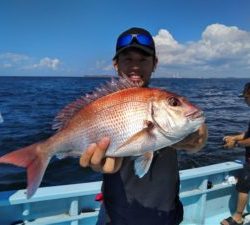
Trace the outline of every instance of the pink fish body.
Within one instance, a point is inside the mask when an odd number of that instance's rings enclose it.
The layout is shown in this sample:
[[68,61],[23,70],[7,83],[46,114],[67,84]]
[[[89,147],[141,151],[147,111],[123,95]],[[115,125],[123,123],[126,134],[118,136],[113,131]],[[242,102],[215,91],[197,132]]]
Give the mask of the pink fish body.
[[46,140],[12,152],[0,157],[0,163],[8,163],[27,168],[28,179],[27,196],[29,198],[33,195],[39,186],[45,171],[50,160],[53,155],[60,157],[75,156],[80,156],[89,144],[98,142],[102,137],[106,136],[110,137],[111,142],[105,156],[121,157],[130,156],[135,156],[135,173],[140,177],[147,173],[153,158],[153,152],[164,147],[170,146],[184,139],[184,138],[198,129],[204,121],[204,117],[202,111],[182,97],[168,91],[154,88],[143,88],[136,85],[132,85],[129,81],[122,79],[116,82],[112,82],[103,87],[92,94],[81,98],[67,106],[62,111],[56,118],[53,128],[59,130],[55,134]]

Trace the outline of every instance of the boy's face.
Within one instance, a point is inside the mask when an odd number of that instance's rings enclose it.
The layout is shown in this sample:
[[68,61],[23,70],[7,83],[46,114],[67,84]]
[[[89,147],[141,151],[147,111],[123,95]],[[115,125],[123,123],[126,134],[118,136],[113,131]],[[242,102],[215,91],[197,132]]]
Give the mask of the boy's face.
[[147,55],[142,51],[135,49],[131,48],[119,54],[118,58],[114,61],[114,66],[117,71],[118,71],[118,75],[123,77],[126,76],[132,81],[134,82],[138,82],[143,81],[143,86],[147,86],[149,83],[149,81],[157,63],[157,59],[152,56]]

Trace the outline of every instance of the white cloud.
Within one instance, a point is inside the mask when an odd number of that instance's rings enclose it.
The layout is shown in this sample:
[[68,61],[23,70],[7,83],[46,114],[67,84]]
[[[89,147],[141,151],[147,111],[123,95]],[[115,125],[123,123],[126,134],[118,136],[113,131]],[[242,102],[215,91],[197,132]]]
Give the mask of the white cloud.
[[95,67],[96,68],[92,68],[93,72],[94,70],[103,71],[105,73],[109,73],[114,70],[113,66],[111,61],[107,60],[98,60],[97,62],[96,60]]
[[0,59],[1,63],[3,61],[16,62],[25,61],[29,59],[29,57],[25,55],[21,54],[6,52],[8,53],[1,53],[0,55]]
[[52,59],[48,57],[46,57],[41,59],[40,59],[39,63],[34,64],[29,67],[32,68],[41,68],[48,69],[57,70],[59,66],[60,62],[60,60],[56,58]]
[[21,54],[6,52],[8,53],[1,53],[0,56],[0,69],[6,69],[4,70],[10,69],[20,71],[20,70],[25,71],[38,70],[48,69],[54,71],[58,69],[61,63],[59,59],[55,58],[43,57],[45,58],[40,59],[36,59],[23,54]]
[[[214,77],[218,76],[222,77],[229,76],[238,77],[236,76],[247,77],[250,73],[250,32],[242,30],[235,26],[226,26],[222,24],[212,24],[207,26],[201,34],[200,40],[196,41],[189,41],[185,43],[179,43],[167,29],[160,29],[158,33],[154,38],[155,41],[157,54],[159,58],[158,68],[156,71],[155,76],[175,76],[177,75],[183,77]],[[112,66],[111,62],[103,61],[98,61],[95,68],[99,71],[112,71]]]
[[5,68],[3,69],[10,68],[19,67],[21,65],[27,63],[27,60],[28,62],[30,58],[27,56],[26,55],[13,53],[8,52],[6,53],[1,53],[0,56],[0,68]]
[[170,71],[177,72],[184,76],[190,72],[198,74],[202,74],[206,75],[206,72],[210,74],[219,74],[227,76],[233,73],[237,73],[243,76],[250,72],[250,33],[242,30],[234,26],[229,27],[221,24],[214,24],[207,26],[201,36],[200,40],[196,42],[190,42],[183,44],[178,43],[167,30],[161,29],[154,38],[159,59],[159,70],[164,76],[164,71],[166,72]]

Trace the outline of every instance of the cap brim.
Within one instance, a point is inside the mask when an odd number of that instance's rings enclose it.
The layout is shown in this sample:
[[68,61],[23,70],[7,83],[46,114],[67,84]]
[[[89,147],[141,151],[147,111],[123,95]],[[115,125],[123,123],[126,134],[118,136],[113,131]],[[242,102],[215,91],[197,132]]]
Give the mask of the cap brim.
[[133,44],[126,46],[118,50],[113,58],[113,60],[122,52],[128,49],[133,48],[139,49],[150,55],[154,56],[155,55],[155,51],[152,49],[148,47],[142,45],[136,44],[138,43],[133,43]]

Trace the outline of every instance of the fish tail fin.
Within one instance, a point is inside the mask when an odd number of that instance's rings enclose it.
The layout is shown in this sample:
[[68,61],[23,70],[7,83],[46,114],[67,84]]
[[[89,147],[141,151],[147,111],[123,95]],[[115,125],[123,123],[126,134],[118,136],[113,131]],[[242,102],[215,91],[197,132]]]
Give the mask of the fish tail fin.
[[39,151],[41,148],[41,143],[36,143],[31,145],[17,150],[9,153],[1,157],[0,158],[0,163],[12,164],[17,166],[26,168],[27,170],[28,183],[27,188],[27,198],[30,198],[35,193],[41,182],[43,176],[48,165],[50,158],[48,154],[44,154],[45,151]]

